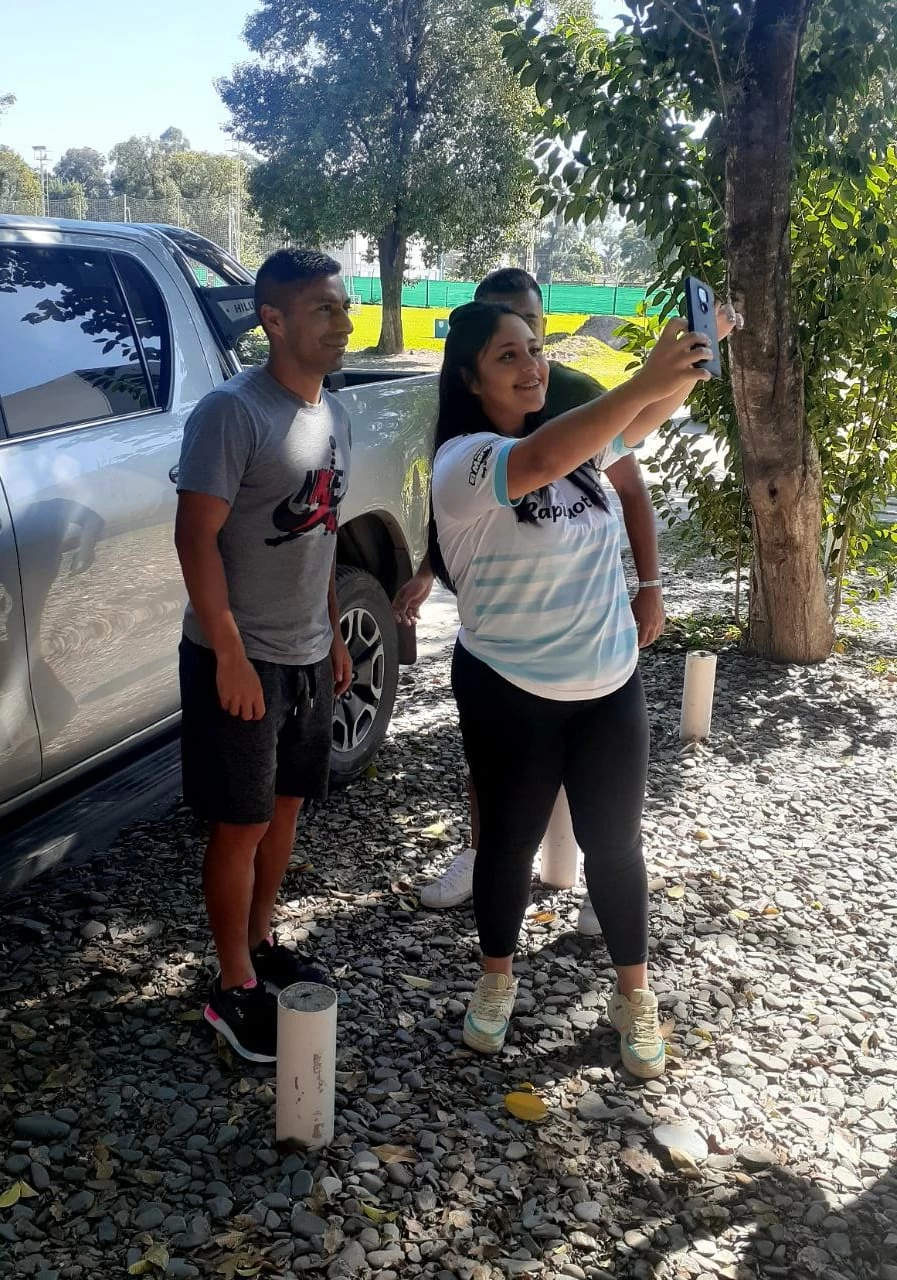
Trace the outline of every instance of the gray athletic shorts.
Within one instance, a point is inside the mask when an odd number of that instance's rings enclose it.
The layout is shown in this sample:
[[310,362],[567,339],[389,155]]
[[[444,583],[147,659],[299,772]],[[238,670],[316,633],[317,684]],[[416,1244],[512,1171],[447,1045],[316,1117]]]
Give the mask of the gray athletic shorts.
[[206,821],[237,824],[256,824],[271,821],[276,795],[318,800],[326,798],[329,778],[334,695],[330,657],[310,666],[294,666],[252,659],[263,689],[266,713],[261,720],[247,721],[222,709],[216,685],[216,660],[213,652],[184,637],[180,645],[181,727],[183,790],[185,802]]

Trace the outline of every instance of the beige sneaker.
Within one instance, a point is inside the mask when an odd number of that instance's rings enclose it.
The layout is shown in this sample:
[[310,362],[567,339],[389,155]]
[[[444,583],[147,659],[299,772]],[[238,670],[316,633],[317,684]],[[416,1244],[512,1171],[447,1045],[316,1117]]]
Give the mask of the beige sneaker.
[[468,1007],[463,1026],[463,1042],[470,1048],[485,1054],[497,1053],[502,1049],[507,1032],[517,992],[517,981],[502,974],[492,973],[483,975],[478,982]]
[[621,1056],[623,1064],[630,1073],[642,1079],[656,1078],[662,1074],[665,1068],[665,1044],[659,1030],[657,999],[651,991],[636,989],[628,999],[616,989],[607,1001],[607,1011],[610,1022],[619,1031],[621,1040]]

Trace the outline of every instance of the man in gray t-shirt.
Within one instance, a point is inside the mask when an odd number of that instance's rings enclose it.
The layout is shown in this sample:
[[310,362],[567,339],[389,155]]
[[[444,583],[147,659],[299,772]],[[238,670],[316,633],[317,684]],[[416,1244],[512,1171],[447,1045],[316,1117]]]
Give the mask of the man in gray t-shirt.
[[351,682],[351,662],[340,632],[334,583],[339,506],[349,482],[351,436],[348,416],[335,397],[322,390],[324,376],[341,365],[351,327],[348,298],[335,260],[309,251],[281,250],[266,261],[255,280],[256,309],[271,346],[267,367],[244,370],[202,399],[186,423],[179,467],[176,542],[189,597],[180,656],[184,798],[212,826],[202,871],[206,903],[221,968],[204,1015],[244,1058],[272,1062],[276,1055],[276,990],[297,981],[323,981],[325,977],[269,932],[276,897],[293,848],[298,814],[304,799],[325,796],[329,771],[333,702]]

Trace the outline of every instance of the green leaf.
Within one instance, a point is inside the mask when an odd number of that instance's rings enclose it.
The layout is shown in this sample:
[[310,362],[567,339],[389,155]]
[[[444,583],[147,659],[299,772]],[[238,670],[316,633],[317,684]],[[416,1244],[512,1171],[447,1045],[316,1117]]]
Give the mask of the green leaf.
[[541,63],[533,61],[522,72],[519,77],[520,83],[525,88],[534,86],[542,73],[542,68]]

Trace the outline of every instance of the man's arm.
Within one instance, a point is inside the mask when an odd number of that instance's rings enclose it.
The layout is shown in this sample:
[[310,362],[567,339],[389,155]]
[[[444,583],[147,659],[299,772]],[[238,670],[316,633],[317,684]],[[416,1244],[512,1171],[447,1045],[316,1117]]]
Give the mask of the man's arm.
[[340,697],[348,690],[352,682],[353,666],[351,657],[342,636],[338,601],[336,587],[336,549],[334,549],[328,592],[328,610],[333,636],[331,647],[331,659],[334,682],[334,697]]
[[222,707],[231,714],[246,720],[261,719],[265,713],[264,697],[256,671],[246,655],[242,640],[230,606],[224,567],[218,543],[218,536],[230,512],[230,506],[224,499],[197,492],[184,491],[179,494],[175,528],[175,544],[188,594],[203,634],[214,651],[217,662],[217,686]]
[[435,578],[430,561],[429,551],[427,551],[417,571],[398,591],[393,601],[393,611],[397,621],[401,624],[412,626],[419,620],[421,607],[431,592]]
[[[659,582],[660,574],[655,511],[638,462],[630,453],[620,458],[606,469],[605,473],[613,485],[620,499],[626,529],[640,582]],[[639,647],[648,647],[662,634],[665,624],[665,613],[661,587],[657,586],[641,587],[631,602],[638,629]]]

